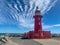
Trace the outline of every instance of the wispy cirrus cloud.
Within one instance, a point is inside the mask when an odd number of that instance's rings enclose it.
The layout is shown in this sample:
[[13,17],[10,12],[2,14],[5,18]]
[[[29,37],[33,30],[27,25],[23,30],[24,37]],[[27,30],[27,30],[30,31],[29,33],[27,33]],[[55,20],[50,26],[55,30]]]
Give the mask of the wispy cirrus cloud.
[[[51,0],[37,0],[37,1],[36,0],[30,0],[29,4],[30,3],[29,7],[28,6],[27,3],[24,1],[24,4],[26,4],[25,6],[25,13],[23,13],[24,15],[22,17],[25,15],[27,17],[24,19],[24,18],[21,18],[21,21],[20,21],[21,23],[20,24],[21,26],[23,26],[23,27],[28,27],[28,26],[33,27],[34,25],[33,23],[31,23],[32,21],[31,21],[32,16],[31,15],[34,15],[34,13],[37,6],[39,6],[40,11],[41,10],[42,14],[43,14],[49,11],[55,4],[57,2],[57,0],[54,1],[52,2]],[[47,28],[47,27],[53,27],[53,26],[43,25],[44,28]],[[30,16],[30,18],[26,18]],[[28,12],[27,12],[27,9],[28,9]],[[31,12],[33,12],[32,14]],[[32,11],[30,12],[30,11]],[[27,16],[27,15],[29,15]],[[24,21],[22,22],[22,21]],[[29,22],[31,22],[29,23]],[[34,6],[34,7],[33,7]],[[29,8],[29,9],[28,8]],[[26,13],[27,12],[27,13]]]
[[[36,0],[6,0],[6,1],[0,1],[0,2],[2,2],[3,5],[2,6],[3,8],[1,8],[2,12],[4,11],[4,12],[8,12],[8,15],[5,16],[0,19],[6,18],[6,20],[5,21],[10,20],[11,22],[13,22],[14,25],[14,22],[18,22],[18,23],[20,26],[27,27],[27,28],[32,28],[35,25],[33,24],[34,20],[33,20],[33,15],[34,15],[36,7],[38,6],[42,14],[44,14],[50,10],[51,10],[52,7],[55,6],[56,3],[57,2],[57,0],[53,0],[53,1],[52,0],[38,0],[36,1]],[[43,25],[43,27],[47,28],[47,27],[53,27],[53,26],[49,26],[49,25]],[[5,5],[6,6],[5,9],[3,9]],[[8,19],[7,19],[7,16],[8,16]],[[9,12],[8,9],[9,9]],[[54,25],[57,26],[57,25]],[[6,8],[8,8],[6,9]],[[9,23],[9,21],[8,22]],[[15,21],[13,22],[13,21]],[[1,5],[1,4],[0,4]],[[1,7],[1,6],[0,6]],[[6,10],[7,10],[7,11]],[[1,12],[0,12],[1,13]],[[7,14],[7,13],[6,13]],[[1,21],[2,22],[2,21]],[[3,21],[4,22],[4,21]],[[29,27],[30,26],[30,27]]]

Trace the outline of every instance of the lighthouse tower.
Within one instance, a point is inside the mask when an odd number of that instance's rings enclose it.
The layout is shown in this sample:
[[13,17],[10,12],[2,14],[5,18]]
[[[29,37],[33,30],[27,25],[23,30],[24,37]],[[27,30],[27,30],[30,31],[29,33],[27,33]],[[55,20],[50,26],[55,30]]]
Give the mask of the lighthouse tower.
[[35,20],[34,27],[34,31],[35,33],[42,32],[42,16],[40,10],[39,11],[38,6],[35,11],[35,16],[33,16]]
[[34,24],[34,38],[43,38],[43,34],[42,27],[42,16],[40,10],[39,11],[38,7],[36,7],[35,14],[33,17],[35,21]]

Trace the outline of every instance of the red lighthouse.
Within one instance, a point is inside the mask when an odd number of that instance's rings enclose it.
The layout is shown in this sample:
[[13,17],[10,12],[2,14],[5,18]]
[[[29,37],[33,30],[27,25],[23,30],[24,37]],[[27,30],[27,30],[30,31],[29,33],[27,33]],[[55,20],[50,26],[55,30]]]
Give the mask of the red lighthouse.
[[43,31],[42,26],[42,16],[40,10],[38,10],[38,6],[35,11],[35,15],[32,17],[35,19],[34,26],[34,31],[30,31],[27,33],[26,33],[22,36],[23,38],[36,39],[44,39],[51,38],[51,34],[50,31]]
[[39,10],[38,11],[38,7],[37,7],[35,12],[35,16],[33,16],[35,20],[35,25],[34,23],[35,28],[34,26],[34,32],[36,33],[40,31],[41,33],[42,31],[42,16]]

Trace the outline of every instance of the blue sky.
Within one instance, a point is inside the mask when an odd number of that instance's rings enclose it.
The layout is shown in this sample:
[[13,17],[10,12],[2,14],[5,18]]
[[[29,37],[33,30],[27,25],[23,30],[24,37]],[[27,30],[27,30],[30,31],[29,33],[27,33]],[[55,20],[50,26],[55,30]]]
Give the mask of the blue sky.
[[34,0],[0,0],[0,33],[22,33],[27,32],[31,30],[34,30],[34,18],[33,18],[35,11],[35,10],[38,5],[40,12],[41,10],[41,15],[43,16],[42,20],[42,24],[43,30],[50,31],[52,32],[50,33],[60,33],[60,0],[36,0],[38,1]]

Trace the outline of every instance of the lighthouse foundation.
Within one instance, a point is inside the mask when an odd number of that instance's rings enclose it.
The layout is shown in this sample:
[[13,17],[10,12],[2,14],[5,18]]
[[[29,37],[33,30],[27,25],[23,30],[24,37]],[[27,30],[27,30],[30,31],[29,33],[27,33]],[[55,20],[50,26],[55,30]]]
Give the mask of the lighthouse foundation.
[[35,33],[34,31],[30,31],[28,37],[31,39],[47,39],[51,38],[51,34],[50,31],[44,31]]
[[35,33],[34,31],[29,31],[27,34],[23,35],[23,38],[26,39],[50,39],[51,38],[51,34],[50,31],[44,31]]

